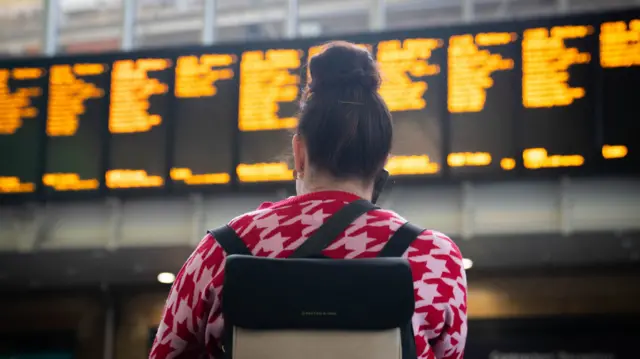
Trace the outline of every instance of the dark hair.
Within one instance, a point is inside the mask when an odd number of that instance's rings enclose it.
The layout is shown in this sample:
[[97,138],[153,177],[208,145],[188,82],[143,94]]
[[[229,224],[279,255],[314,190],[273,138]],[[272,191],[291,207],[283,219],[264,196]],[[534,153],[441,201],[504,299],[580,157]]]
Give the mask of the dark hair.
[[297,131],[305,141],[310,163],[315,168],[340,179],[353,178],[371,182],[383,167],[391,148],[393,131],[391,115],[384,101],[378,93],[381,81],[380,73],[372,56],[367,50],[347,42],[333,42],[326,44],[322,52],[311,58],[309,65],[310,73],[310,80],[303,92],[299,122]]

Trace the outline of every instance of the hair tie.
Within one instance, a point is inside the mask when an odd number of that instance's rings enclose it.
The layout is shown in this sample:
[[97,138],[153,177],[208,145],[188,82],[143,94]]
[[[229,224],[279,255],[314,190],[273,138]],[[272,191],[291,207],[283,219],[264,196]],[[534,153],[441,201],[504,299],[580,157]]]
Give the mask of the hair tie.
[[360,105],[364,105],[364,104],[360,102],[344,101],[339,101],[340,103],[347,104]]

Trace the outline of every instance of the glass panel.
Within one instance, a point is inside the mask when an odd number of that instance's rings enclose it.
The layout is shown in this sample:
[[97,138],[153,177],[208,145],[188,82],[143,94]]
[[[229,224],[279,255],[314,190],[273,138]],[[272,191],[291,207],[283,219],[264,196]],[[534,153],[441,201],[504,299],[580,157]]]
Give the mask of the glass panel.
[[356,0],[329,0],[325,1],[309,0],[299,0],[300,15],[299,24],[299,32],[301,37],[307,37],[361,33],[368,31],[369,23],[369,6],[367,6],[366,1]]
[[139,0],[136,19],[137,24],[135,46],[145,48],[153,48],[194,44],[199,43],[202,29],[202,12],[204,8],[204,0]]
[[284,37],[284,33],[287,8],[287,0],[257,0],[253,1],[243,0],[232,1],[226,0],[219,0],[217,26],[218,24],[217,40],[220,42],[257,41],[271,39],[276,39]]
[[61,0],[62,5],[60,23],[60,33],[58,47],[59,53],[92,53],[112,51],[119,48],[120,42],[122,15],[122,0],[109,0],[105,1],[91,0]]
[[0,57],[10,57],[31,56],[39,53],[41,46],[41,40],[43,25],[43,9],[41,0],[0,0]]

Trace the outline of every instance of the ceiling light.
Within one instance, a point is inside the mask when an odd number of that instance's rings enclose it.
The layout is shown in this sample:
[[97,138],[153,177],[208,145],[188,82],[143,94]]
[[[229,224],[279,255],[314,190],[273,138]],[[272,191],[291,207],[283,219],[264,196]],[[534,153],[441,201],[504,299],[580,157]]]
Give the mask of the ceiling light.
[[473,267],[473,262],[472,260],[467,258],[463,258],[462,262],[463,264],[464,269],[467,270]]
[[173,273],[167,272],[161,272],[163,273],[159,273],[157,277],[158,282],[165,284],[169,284],[173,283],[175,279],[175,275]]

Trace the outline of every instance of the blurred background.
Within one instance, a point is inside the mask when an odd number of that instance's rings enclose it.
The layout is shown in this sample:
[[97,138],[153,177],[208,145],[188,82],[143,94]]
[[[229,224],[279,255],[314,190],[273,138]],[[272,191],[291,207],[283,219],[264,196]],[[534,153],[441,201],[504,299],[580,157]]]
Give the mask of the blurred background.
[[[412,173],[401,160],[380,203],[417,224],[442,231],[453,238],[464,253],[468,270],[470,330],[465,358],[636,358],[640,334],[640,188],[637,145],[639,111],[635,107],[640,89],[640,0],[50,0],[0,0],[0,69],[35,68],[57,64],[103,62],[131,58],[175,58],[183,54],[230,53],[230,70],[243,76],[236,57],[246,50],[302,49],[301,54],[323,40],[338,38],[369,43],[380,53],[380,41],[418,36],[444,37],[456,33],[505,31],[505,23],[513,24],[520,35],[525,27],[561,24],[597,24],[621,19],[629,29],[626,56],[618,74],[596,69],[601,53],[587,72],[571,71],[569,75],[584,79],[587,94],[577,114],[544,109],[519,110],[521,73],[488,92],[484,113],[497,131],[486,141],[488,148],[514,134],[527,145],[513,144],[514,153],[539,145],[537,140],[526,140],[531,133],[554,133],[547,147],[569,157],[528,165],[526,156],[492,155],[503,159],[488,173],[456,171],[460,155],[470,164],[483,143],[464,148],[465,139],[481,135],[482,125],[437,125],[451,114],[411,112],[397,104],[398,134],[395,145],[406,156],[430,154],[433,163]],[[230,170],[219,180],[194,179],[192,188],[179,169],[180,156],[195,157],[198,152],[227,169],[238,163],[262,164],[263,143],[285,141],[273,151],[274,156],[287,146],[286,136],[259,138],[237,133],[235,125],[225,133],[202,122],[209,116],[237,118],[236,106],[227,114],[223,103],[171,104],[163,111],[162,99],[149,100],[151,111],[173,118],[197,114],[184,133],[174,118],[163,134],[183,138],[173,141],[139,140],[172,158],[157,171],[167,184],[156,191],[116,191],[127,183],[107,184],[102,179],[104,170],[144,167],[163,155],[129,147],[123,151],[114,150],[116,133],[85,138],[86,146],[95,146],[98,156],[88,160],[100,164],[95,186],[56,188],[42,175],[74,171],[58,163],[88,161],[77,143],[57,145],[49,126],[45,140],[44,126],[32,129],[34,141],[47,141],[32,158],[22,153],[34,146],[21,130],[7,130],[17,117],[10,115],[11,98],[24,78],[7,78],[0,95],[0,137],[0,253],[0,358],[58,359],[130,359],[146,357],[173,277],[205,232],[266,201],[275,201],[294,193],[286,175],[275,180],[244,180],[239,170]],[[105,132],[110,105],[97,94],[94,107],[77,112],[104,122],[96,133]],[[506,121],[535,116],[547,118],[548,124],[499,132]],[[215,133],[226,147],[202,149],[193,144],[208,142],[197,135]],[[521,67],[520,45],[500,53]],[[586,147],[564,145],[584,133],[594,138]],[[113,164],[116,155],[142,158],[142,164]],[[446,112],[446,91],[428,100]],[[596,35],[581,50],[599,53]],[[420,137],[420,131],[442,131],[442,138]],[[583,157],[576,166],[559,164],[574,159],[574,149]],[[29,170],[19,166],[34,163],[33,186],[29,185]],[[86,197],[66,194],[89,189],[97,190]],[[170,74],[153,77],[175,86]],[[171,155],[179,147],[189,148],[192,154]],[[46,88],[35,75],[27,85]],[[552,127],[571,116],[568,127]],[[445,52],[441,54],[442,70],[447,66]],[[52,122],[52,106],[48,118],[31,117]],[[433,116],[432,126],[420,122]],[[207,100],[205,94],[190,97]],[[15,177],[27,185],[14,184]],[[239,101],[235,94],[228,103]]]
[[[217,0],[212,2],[207,0],[141,0],[135,1],[113,0],[61,0],[48,2],[37,0],[2,0],[0,51],[3,56],[16,56],[35,55],[49,51],[62,54],[119,50],[123,45],[139,48],[177,46],[212,41],[224,42],[341,35],[388,29],[410,29],[436,25],[455,24],[501,19],[526,18],[566,13],[577,13],[629,8],[639,4],[634,0],[456,0],[452,1],[436,0],[360,0],[338,0],[334,1],[300,0],[293,3],[288,0]],[[53,44],[46,43],[43,33],[52,21],[57,23],[58,37]],[[215,2],[215,11],[204,11],[212,7]],[[47,16],[54,19],[46,23]],[[54,2],[59,7],[54,10]]]

